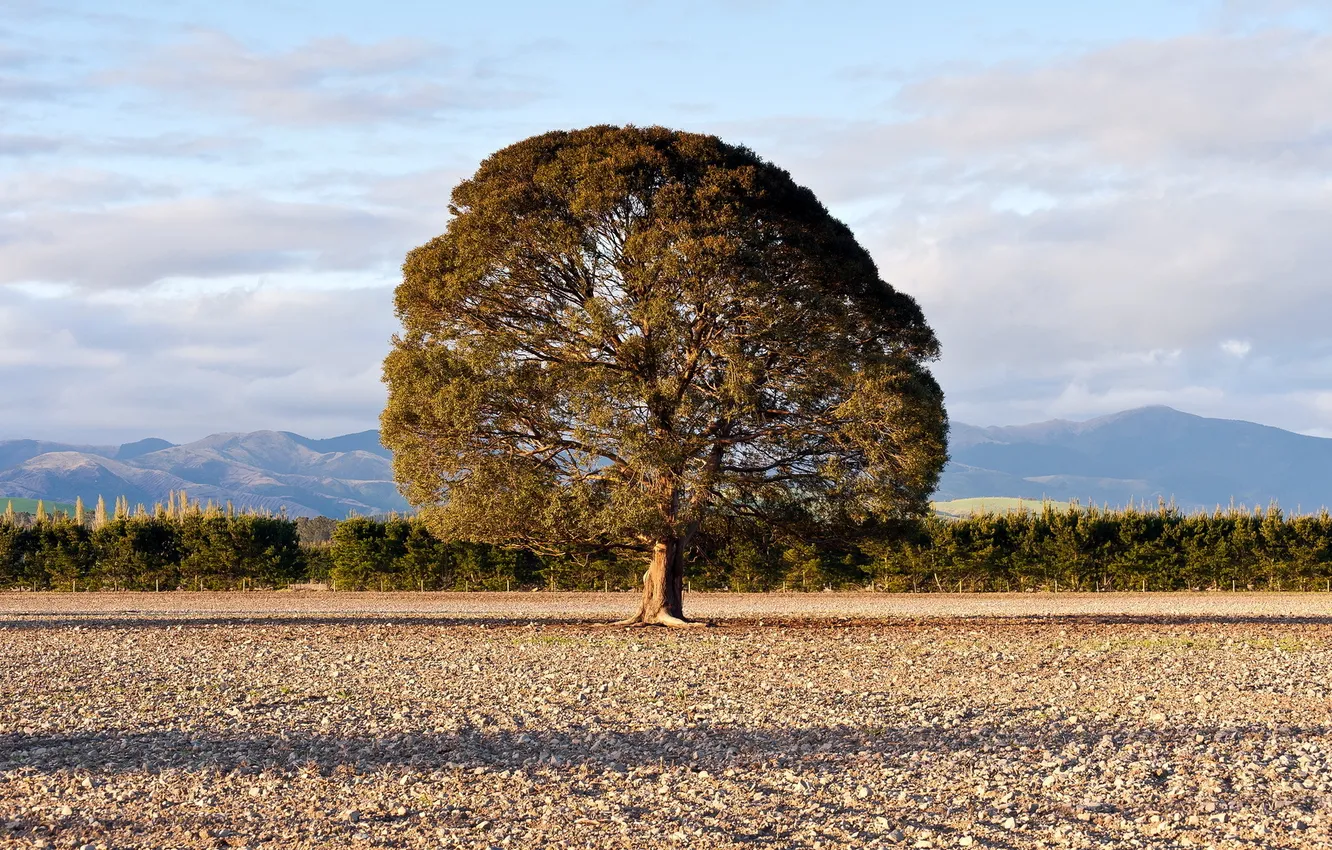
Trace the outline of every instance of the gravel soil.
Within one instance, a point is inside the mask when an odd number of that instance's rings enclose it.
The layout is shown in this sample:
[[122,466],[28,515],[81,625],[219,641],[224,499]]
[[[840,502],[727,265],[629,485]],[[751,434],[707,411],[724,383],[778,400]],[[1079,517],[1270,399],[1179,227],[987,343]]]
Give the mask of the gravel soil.
[[367,847],[1332,847],[1332,598],[1324,594],[927,596],[687,594],[688,612],[714,621],[708,630],[608,629],[591,622],[632,611],[632,596],[611,594],[16,594],[0,594],[0,847],[82,848]]

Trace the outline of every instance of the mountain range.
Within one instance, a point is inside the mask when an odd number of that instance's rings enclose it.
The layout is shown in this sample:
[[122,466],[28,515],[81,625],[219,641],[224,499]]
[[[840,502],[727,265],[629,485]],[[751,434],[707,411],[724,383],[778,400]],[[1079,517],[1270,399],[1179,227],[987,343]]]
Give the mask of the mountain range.
[[1218,505],[1266,506],[1274,500],[1287,510],[1315,511],[1324,505],[1332,506],[1332,439],[1308,436],[1250,422],[1201,417],[1158,405],[1131,410],[1081,422],[1058,420],[1020,426],[980,427],[954,423],[950,437],[950,456],[936,500],[998,495],[1030,498],[1071,499],[1120,506],[1133,502],[1172,501],[1184,510],[1211,509]]
[[408,509],[393,480],[390,453],[380,444],[377,430],[326,439],[312,439],[288,432],[261,431],[246,433],[221,433],[179,446],[155,437],[117,446],[76,445],[30,440],[0,441],[0,496],[43,498],[68,503],[80,496],[91,506],[100,494],[110,503],[117,496],[126,496],[131,505],[165,502],[170,492],[184,490],[191,500],[221,504],[231,501],[238,509],[285,510],[288,515],[344,517],[350,513],[375,514]]
[[[1332,441],[1248,422],[1201,417],[1160,406],[1140,408],[1081,422],[1057,420],[1027,425],[984,427],[953,423],[950,439],[950,455],[935,500],[1002,496],[1092,502],[1117,506],[1166,499],[1189,511],[1233,503],[1261,507],[1276,499],[1286,509],[1314,510],[1332,503]],[[375,514],[408,509],[393,480],[390,455],[373,430],[320,440],[280,431],[217,434],[178,446],[156,437],[116,446],[74,445],[33,440],[0,441],[0,496],[42,498],[58,502],[127,496],[131,504],[165,501],[170,491],[185,490],[191,499],[285,512],[292,516]]]

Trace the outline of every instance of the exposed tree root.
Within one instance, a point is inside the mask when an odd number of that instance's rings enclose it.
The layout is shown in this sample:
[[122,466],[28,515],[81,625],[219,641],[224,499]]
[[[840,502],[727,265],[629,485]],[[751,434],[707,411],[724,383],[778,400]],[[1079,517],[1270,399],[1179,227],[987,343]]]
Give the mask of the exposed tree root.
[[649,618],[641,611],[632,617],[606,624],[607,627],[641,628],[651,626],[659,626],[671,628],[707,628],[710,624],[706,622],[690,620],[674,616],[661,611]]
[[672,628],[705,628],[709,625],[705,622],[689,620],[673,616],[665,613],[661,613],[655,618],[647,623],[650,625],[659,625]]

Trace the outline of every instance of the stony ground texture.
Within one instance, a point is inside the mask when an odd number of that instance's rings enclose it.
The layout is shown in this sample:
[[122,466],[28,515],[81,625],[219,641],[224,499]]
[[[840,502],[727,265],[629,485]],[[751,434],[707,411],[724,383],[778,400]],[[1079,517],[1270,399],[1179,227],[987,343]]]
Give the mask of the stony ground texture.
[[715,618],[714,628],[688,631],[603,629],[577,620],[632,608],[630,597],[512,594],[518,598],[327,594],[0,596],[0,847],[120,848],[325,847],[1332,847],[1332,607],[1327,596],[869,597],[689,597],[692,610]]

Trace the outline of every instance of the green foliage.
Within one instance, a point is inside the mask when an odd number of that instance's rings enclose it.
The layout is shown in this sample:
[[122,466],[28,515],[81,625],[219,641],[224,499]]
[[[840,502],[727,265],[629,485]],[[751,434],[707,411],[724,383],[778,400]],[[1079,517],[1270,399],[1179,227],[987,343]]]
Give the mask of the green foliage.
[[1192,588],[1322,590],[1332,576],[1332,518],[1326,513],[1286,518],[1275,505],[1265,510],[1186,514],[1164,504],[1156,510],[1133,508],[1125,510],[1083,509],[1074,504],[1061,511],[1050,505],[1035,513],[980,514],[957,520],[934,517],[921,522],[917,532],[877,544],[870,568],[872,582],[891,590],[925,589],[922,585],[980,590],[1064,589],[1069,590],[1175,590]]
[[297,517],[295,521],[302,545],[326,544],[331,542],[332,536],[338,524],[336,520],[326,517],[321,516],[317,517]]
[[[868,521],[923,514],[945,458],[946,421],[941,390],[926,368],[939,347],[915,301],[886,284],[850,231],[783,170],[715,137],[654,128],[602,126],[536,136],[495,153],[452,193],[448,231],[408,254],[396,304],[404,329],[383,367],[390,394],[381,429],[405,493],[440,536],[521,547],[556,559],[542,564],[543,573],[581,584],[598,575],[608,584],[610,550],[647,549],[657,540],[688,544],[710,518],[752,519],[822,538],[856,535]],[[343,576],[354,584],[388,572],[376,543],[347,541]],[[457,576],[496,576],[508,567],[454,568]]]
[[23,586],[25,554],[28,542],[24,529],[15,522],[12,515],[7,515],[0,523],[0,587]]
[[404,539],[391,524],[360,517],[354,517],[339,523],[332,536],[330,554],[332,561],[331,579],[336,588],[362,590],[372,587],[378,589],[392,577],[396,583],[398,561],[405,552]]
[[331,582],[336,589],[366,590],[501,590],[531,582],[536,578],[524,565],[534,560],[533,556],[484,544],[440,540],[422,521],[399,519],[380,521],[363,518],[351,518],[337,523],[329,550]]
[[91,534],[85,526],[72,519],[60,518],[38,522],[28,531],[28,535],[25,582],[33,586],[39,586],[45,583],[62,588],[91,573],[95,564],[96,553]]
[[177,520],[166,519],[143,521],[142,525],[148,526],[155,522],[174,525],[178,530],[183,555],[179,566],[186,585],[232,587],[242,582],[267,586],[281,586],[301,576],[302,565],[299,535],[295,523],[285,519],[256,515],[226,516],[217,511],[210,513],[189,513]]
[[118,517],[109,521],[92,533],[97,556],[95,569],[87,576],[103,587],[126,589],[151,589],[164,579],[171,588],[181,574],[182,549],[180,529],[176,523],[156,518],[149,519]]
[[331,554],[331,543],[301,544],[301,555],[304,566],[304,580],[308,582],[332,585],[332,572],[333,564]]
[[[855,546],[836,541],[793,542],[762,523],[713,521],[700,533],[686,579],[695,590],[794,591],[871,587],[888,591],[1163,590],[1202,588],[1274,590],[1326,590],[1332,575],[1332,515],[1285,516],[1278,508],[1185,515],[1169,507],[1112,511],[1074,507],[1031,513],[979,514],[960,520],[930,517],[881,526]],[[491,544],[442,539],[419,519],[351,519],[336,523],[331,544],[300,545],[295,521],[252,515],[230,517],[191,510],[185,514],[115,518],[96,530],[62,515],[37,522],[21,516],[0,522],[0,588],[54,589],[229,589],[282,586],[297,581],[329,581],[341,590],[626,590],[638,585],[644,564],[633,553],[610,549],[541,555]]]
[[232,516],[194,511],[176,516],[125,515],[89,525],[64,515],[42,519],[0,518],[0,586],[63,590],[78,589],[114,589],[141,590],[187,588],[230,589],[242,584],[277,587],[299,578],[304,572],[304,561],[294,523],[284,519],[255,515]]

